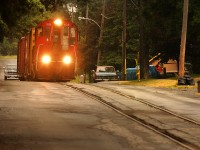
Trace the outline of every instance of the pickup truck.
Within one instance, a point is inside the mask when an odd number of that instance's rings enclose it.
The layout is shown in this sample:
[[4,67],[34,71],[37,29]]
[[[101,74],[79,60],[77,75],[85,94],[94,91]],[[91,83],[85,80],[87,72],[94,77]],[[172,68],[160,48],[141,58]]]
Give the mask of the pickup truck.
[[98,66],[97,65],[96,70],[92,70],[92,76],[93,82],[95,82],[105,80],[118,80],[119,78],[117,72],[114,67],[115,66]]

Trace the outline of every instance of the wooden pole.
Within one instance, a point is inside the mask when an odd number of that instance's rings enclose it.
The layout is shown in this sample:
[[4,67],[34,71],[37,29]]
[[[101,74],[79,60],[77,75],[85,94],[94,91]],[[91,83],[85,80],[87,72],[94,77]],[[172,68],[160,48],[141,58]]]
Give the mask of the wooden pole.
[[180,50],[179,63],[179,79],[183,78],[184,74],[184,70],[185,56],[185,50],[186,42],[187,28],[188,12],[188,10],[189,0],[184,0],[183,15],[182,27],[181,42]]

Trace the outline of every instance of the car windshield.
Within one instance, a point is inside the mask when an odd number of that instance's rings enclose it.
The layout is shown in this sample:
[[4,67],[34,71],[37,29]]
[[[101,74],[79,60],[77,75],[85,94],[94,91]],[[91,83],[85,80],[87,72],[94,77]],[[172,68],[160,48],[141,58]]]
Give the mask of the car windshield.
[[98,67],[97,72],[115,72],[115,71],[114,67]]
[[17,66],[15,65],[7,65],[6,68],[8,70],[17,70]]

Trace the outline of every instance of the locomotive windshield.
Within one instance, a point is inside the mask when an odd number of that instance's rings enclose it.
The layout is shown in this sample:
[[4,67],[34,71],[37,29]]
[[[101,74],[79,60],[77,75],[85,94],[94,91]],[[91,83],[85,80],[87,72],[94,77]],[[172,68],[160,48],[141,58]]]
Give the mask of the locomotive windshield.
[[37,29],[37,36],[40,37],[43,35],[43,29],[44,28],[40,27],[38,28]]
[[70,28],[70,32],[69,45],[75,45],[76,37],[76,29],[74,28]]
[[62,44],[62,50],[68,50],[69,46],[69,38],[68,27],[66,26],[63,27],[63,31]]
[[76,32],[75,28],[71,28],[70,31],[71,37],[74,38],[76,37]]
[[54,33],[53,37],[53,41],[54,43],[58,43],[59,45],[60,39],[60,32],[59,28],[54,28],[54,32],[52,33]]
[[51,28],[50,26],[46,26],[45,29],[45,30],[44,34],[47,39],[47,42],[50,38],[50,34]]
[[73,48],[76,43],[77,36],[76,38],[76,36],[77,32],[75,27],[71,27],[66,25],[57,26],[57,25],[52,26],[50,23],[50,25],[46,25],[43,27],[38,27],[37,30],[37,37],[44,37],[45,41],[47,42],[51,42],[52,44],[52,50],[58,50],[67,51],[71,49],[72,46]]
[[62,48],[62,50],[69,50],[69,48],[71,45],[75,45],[76,37],[76,29],[74,28],[69,28],[68,26],[64,26],[63,28],[62,35],[62,42],[61,40],[62,44],[61,42]]

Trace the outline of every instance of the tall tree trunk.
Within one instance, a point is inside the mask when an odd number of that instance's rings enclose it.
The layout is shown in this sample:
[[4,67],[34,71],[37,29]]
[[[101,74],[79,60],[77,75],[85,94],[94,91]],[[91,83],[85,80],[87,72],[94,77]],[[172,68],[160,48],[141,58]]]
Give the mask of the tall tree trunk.
[[122,39],[122,80],[126,80],[126,0],[123,0],[123,14],[122,16],[123,20],[122,18],[123,22],[123,26]]
[[56,11],[58,7],[57,2],[57,0],[55,0],[54,7],[55,12]]
[[[86,5],[86,18],[89,18],[89,4],[87,0]],[[84,20],[86,21],[86,26],[88,23],[88,19]]]
[[103,3],[102,8],[102,13],[101,17],[102,15],[101,19],[100,34],[97,49],[98,47],[98,54],[97,61],[97,65],[99,65],[100,64],[101,50],[100,46],[102,41],[104,27],[104,23],[105,17],[104,19],[105,13],[105,0],[103,0],[102,3]]
[[183,78],[184,74],[184,70],[185,56],[185,49],[186,41],[187,27],[188,11],[189,0],[184,0],[183,15],[182,27],[181,42],[180,52],[179,61],[179,79]]
[[139,56],[140,72],[140,79],[147,79],[149,74],[149,50],[147,46],[147,39],[146,35],[147,37],[145,26],[145,20],[143,16],[144,4],[143,0],[139,0],[139,19],[140,37]]

